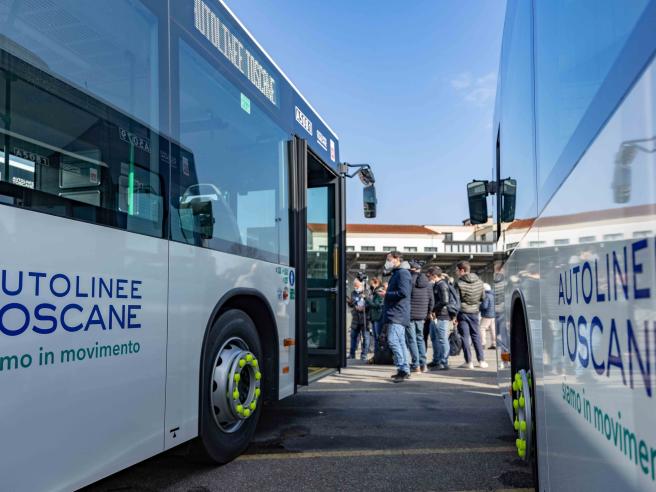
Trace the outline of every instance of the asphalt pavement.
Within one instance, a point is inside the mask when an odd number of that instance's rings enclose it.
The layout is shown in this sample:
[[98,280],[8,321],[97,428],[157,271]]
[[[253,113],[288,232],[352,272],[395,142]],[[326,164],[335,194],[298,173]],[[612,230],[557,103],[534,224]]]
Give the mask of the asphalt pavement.
[[[394,372],[392,366],[376,366],[354,361],[339,374],[325,378],[285,400],[265,407],[254,442],[245,454],[230,464],[220,467],[211,467],[195,464],[188,459],[184,445],[118,473],[86,489],[90,491],[173,491],[196,492],[233,490],[253,492],[287,490],[333,491],[337,490],[414,491],[533,490],[530,470],[515,455],[513,431],[496,386],[494,351],[487,351],[488,369],[457,369],[413,375],[410,380],[395,385],[389,377]],[[462,358],[452,358],[452,367],[462,362]]]

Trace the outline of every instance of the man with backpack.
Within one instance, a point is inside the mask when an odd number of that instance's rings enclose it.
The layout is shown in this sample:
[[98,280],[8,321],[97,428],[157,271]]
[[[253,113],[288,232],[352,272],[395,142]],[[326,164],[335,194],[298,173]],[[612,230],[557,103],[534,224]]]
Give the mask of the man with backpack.
[[406,331],[406,342],[410,351],[412,361],[410,365],[411,372],[417,372],[419,373],[427,371],[426,360],[426,346],[424,342],[423,329],[425,320],[430,317],[433,309],[434,298],[431,284],[425,274],[421,272],[421,264],[414,260],[409,262],[412,274],[411,313],[411,322]]
[[452,325],[452,321],[455,317],[459,308],[459,302],[457,298],[455,289],[449,285],[448,280],[439,267],[433,267],[428,270],[428,277],[433,283],[434,306],[433,311],[433,318],[430,328],[430,336],[433,347],[433,355],[432,362],[427,365],[432,370],[449,370],[448,359],[450,352],[450,347],[448,337]]
[[405,333],[406,327],[410,325],[410,306],[412,287],[412,280],[408,264],[402,261],[402,256],[397,252],[392,252],[387,255],[385,270],[392,273],[385,295],[384,306],[384,323],[387,327],[387,342],[393,354],[394,363],[397,368],[397,373],[392,376],[395,382],[402,382],[410,377],[410,370],[406,355],[407,350]]
[[475,273],[471,273],[471,268],[468,261],[460,261],[457,265],[457,269],[456,274],[458,279],[456,283],[456,287],[459,293],[460,303],[460,311],[457,317],[458,325],[458,329],[463,338],[463,350],[465,362],[461,367],[473,369],[474,366],[471,355],[471,343],[473,342],[476,355],[480,367],[485,369],[488,365],[484,358],[484,352],[481,340],[479,322],[480,311],[479,307],[484,298],[484,287],[483,283]]

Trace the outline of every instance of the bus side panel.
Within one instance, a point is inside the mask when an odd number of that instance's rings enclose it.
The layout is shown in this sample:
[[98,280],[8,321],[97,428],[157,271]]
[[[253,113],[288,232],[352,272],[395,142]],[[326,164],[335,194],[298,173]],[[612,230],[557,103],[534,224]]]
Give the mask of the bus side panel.
[[14,491],[71,490],[92,482],[160,452],[163,446],[162,430],[165,386],[167,241],[11,207],[0,205],[0,235],[2,242],[0,257],[0,432],[3,448],[0,464],[1,489]]
[[[232,289],[244,288],[257,290],[266,298],[276,318],[279,344],[279,399],[294,393],[294,347],[283,347],[283,339],[295,337],[294,322],[294,300],[283,299],[282,292],[289,287],[289,273],[293,269],[266,262],[179,243],[170,242],[169,317],[166,407],[166,449],[197,436],[198,432],[199,377],[203,339],[212,313],[219,300]],[[284,367],[290,367],[287,373],[281,373]]]
[[541,247],[541,283],[544,343],[546,409],[548,416],[550,482],[553,490],[648,490],[656,485],[656,428],[654,424],[656,355],[656,154],[648,152],[654,148],[656,105],[656,66],[652,63],[633,88],[548,205],[539,221]]

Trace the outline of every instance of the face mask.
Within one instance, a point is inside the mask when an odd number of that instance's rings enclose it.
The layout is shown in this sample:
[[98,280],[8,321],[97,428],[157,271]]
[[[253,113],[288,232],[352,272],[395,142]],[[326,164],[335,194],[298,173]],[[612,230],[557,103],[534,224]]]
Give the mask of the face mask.
[[391,261],[387,260],[384,266],[385,270],[389,271],[393,269],[394,268],[394,264]]
[[361,293],[363,290],[363,288],[362,287],[358,287],[354,290],[357,292]]

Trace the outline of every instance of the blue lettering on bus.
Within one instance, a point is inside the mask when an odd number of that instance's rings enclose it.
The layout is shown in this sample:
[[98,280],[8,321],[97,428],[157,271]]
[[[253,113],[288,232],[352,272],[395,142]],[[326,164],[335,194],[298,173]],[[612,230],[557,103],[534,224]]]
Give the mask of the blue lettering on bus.
[[[115,329],[139,329],[143,326],[140,320],[142,304],[116,302],[116,300],[141,300],[143,282],[139,280],[119,279],[99,276],[85,277],[58,272],[53,274],[38,272],[2,269],[0,273],[0,335],[17,336],[29,331],[42,335],[54,334],[59,327],[66,332],[72,333],[97,329],[103,331]],[[88,308],[72,299],[108,299],[109,302],[93,304]],[[13,297],[15,302],[7,302],[3,297]],[[65,298],[67,302],[61,304],[53,302]]]
[[[651,298],[654,288],[653,284],[654,272],[646,271],[646,254],[656,254],[656,239],[639,238],[609,251],[602,252],[599,258],[569,265],[558,274],[558,305],[570,307],[569,312],[558,315],[562,346],[562,357],[578,367],[592,369],[597,376],[616,377],[628,388],[642,387],[647,397],[652,398],[656,375],[656,320],[609,317],[606,321],[595,314],[590,318],[570,310],[575,305],[599,305],[607,303],[617,303],[635,302]],[[652,310],[630,309],[629,312],[644,314]],[[619,313],[626,310],[620,309],[615,311]],[[653,245],[653,252],[647,251]]]

